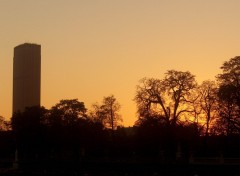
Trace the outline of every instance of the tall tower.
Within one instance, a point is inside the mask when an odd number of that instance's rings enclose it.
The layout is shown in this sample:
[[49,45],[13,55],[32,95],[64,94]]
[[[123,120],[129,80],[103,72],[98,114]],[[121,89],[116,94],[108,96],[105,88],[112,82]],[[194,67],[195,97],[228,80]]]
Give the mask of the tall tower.
[[19,45],[14,48],[13,69],[13,113],[19,111],[21,112],[25,110],[26,107],[36,106],[40,106],[40,102],[41,82],[41,45],[26,43]]

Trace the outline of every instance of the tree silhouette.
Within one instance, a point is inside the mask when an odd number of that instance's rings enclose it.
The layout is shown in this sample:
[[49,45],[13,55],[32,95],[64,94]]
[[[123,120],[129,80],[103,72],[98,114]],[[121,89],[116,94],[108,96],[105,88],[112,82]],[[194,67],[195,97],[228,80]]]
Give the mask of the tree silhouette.
[[105,125],[105,121],[106,115],[105,108],[104,110],[103,106],[98,103],[94,103],[93,105],[92,103],[92,108],[90,112],[89,111],[89,115],[93,121],[99,123],[103,125]]
[[8,121],[7,122],[3,116],[0,116],[0,131],[6,131],[10,130],[10,125]]
[[87,111],[83,102],[80,102],[76,99],[72,99],[68,100],[62,100],[50,109],[50,113],[48,119],[48,123],[55,126],[69,126],[73,125],[80,119],[87,119],[86,111]]
[[218,107],[217,100],[217,86],[215,82],[213,81],[207,80],[209,81],[204,81],[198,88],[198,93],[199,95],[197,104],[198,103],[200,107],[200,118],[205,120],[204,121],[206,122],[205,135],[208,136],[209,134],[209,130],[211,122],[217,117],[217,111]]
[[240,113],[240,57],[238,56],[233,58],[232,58],[228,61],[224,62],[223,66],[221,68],[223,72],[224,73],[217,75],[217,79],[219,82],[219,92],[218,90],[219,103],[221,107],[219,110],[219,113],[221,118],[218,122],[220,123],[218,124],[225,124],[226,134],[228,135],[232,133],[239,133],[240,131],[240,123],[239,119]]
[[79,148],[80,142],[82,142],[83,138],[82,136],[84,132],[83,132],[86,127],[88,123],[88,119],[86,113],[87,110],[83,102],[80,102],[76,99],[71,99],[67,100],[62,100],[50,109],[48,114],[46,117],[46,123],[49,127],[50,139],[51,144],[52,142],[53,148],[58,148],[59,150],[63,148],[75,146],[74,145]]
[[223,73],[218,75],[217,78],[220,84],[220,88],[226,86],[228,86],[229,90],[228,88],[229,94],[231,90],[231,96],[234,102],[238,106],[238,110],[239,110],[240,104],[240,56],[238,56],[233,58],[232,58],[228,61],[224,62],[223,66],[221,68],[223,72]]
[[44,107],[34,106],[32,107],[27,107],[24,112],[18,112],[14,113],[11,119],[11,124],[13,132],[16,138],[16,148],[18,149],[20,156],[24,158],[35,157],[36,153],[43,149],[45,144],[44,139],[44,121],[45,115],[47,111]]
[[90,113],[94,121],[102,123],[106,128],[111,128],[109,129],[115,130],[122,120],[121,115],[120,117],[119,111],[121,106],[120,105],[114,96],[115,95],[109,95],[111,96],[104,97],[101,105],[97,104],[98,103],[92,105],[93,109],[91,113]]
[[165,119],[166,123],[171,124],[175,126],[179,121],[181,117],[193,111],[189,107],[189,103],[190,103],[188,99],[191,95],[191,91],[196,87],[196,82],[194,76],[190,72],[186,72],[170,70],[164,75],[166,75],[164,79],[144,78],[145,79],[140,80],[140,84],[137,88],[136,95],[134,99],[137,104],[139,116],[145,116],[149,114],[154,114]]
[[12,117],[11,120],[11,124],[13,131],[19,134],[22,132],[26,132],[31,133],[35,131],[40,128],[41,124],[43,124],[44,120],[44,117],[47,111],[44,107],[32,106],[34,107],[26,107],[24,112],[15,112]]

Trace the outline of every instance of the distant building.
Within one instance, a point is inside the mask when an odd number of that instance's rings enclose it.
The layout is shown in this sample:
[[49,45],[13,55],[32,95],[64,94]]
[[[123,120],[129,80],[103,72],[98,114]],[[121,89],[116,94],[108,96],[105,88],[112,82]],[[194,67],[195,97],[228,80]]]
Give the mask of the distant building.
[[41,45],[26,43],[19,45],[14,48],[13,69],[13,113],[19,111],[24,111],[26,107],[36,106],[40,106],[40,102],[41,82]]

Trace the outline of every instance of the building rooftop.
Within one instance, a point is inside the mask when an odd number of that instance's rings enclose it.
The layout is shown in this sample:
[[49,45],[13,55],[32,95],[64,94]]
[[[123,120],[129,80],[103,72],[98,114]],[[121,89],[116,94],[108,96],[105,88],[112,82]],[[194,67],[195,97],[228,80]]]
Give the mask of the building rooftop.
[[41,45],[33,43],[25,43],[18,45],[15,47],[13,48],[16,49],[22,47],[20,48],[24,47],[35,46],[41,46]]

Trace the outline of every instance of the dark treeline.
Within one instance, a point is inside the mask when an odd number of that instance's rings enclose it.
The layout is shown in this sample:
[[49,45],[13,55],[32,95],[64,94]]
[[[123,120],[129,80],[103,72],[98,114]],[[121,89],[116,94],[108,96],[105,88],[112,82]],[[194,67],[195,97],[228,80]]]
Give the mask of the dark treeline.
[[35,160],[48,161],[58,161],[65,160],[77,162],[90,161],[103,161],[142,162],[146,161],[168,163],[188,163],[192,157],[240,157],[240,57],[236,57],[224,62],[221,68],[223,72],[216,76],[216,80],[212,81],[205,81],[199,86],[195,80],[195,76],[188,72],[172,70],[167,71],[163,79],[147,78],[143,78],[139,83],[136,90],[136,94],[134,99],[137,105],[138,113],[138,119],[133,127],[126,128],[121,126],[122,119],[119,114],[120,106],[116,99],[113,95],[104,98],[101,104],[95,103],[90,111],[87,110],[84,104],[76,99],[66,100],[62,100],[50,109],[42,107],[29,107],[23,112],[17,112],[12,117],[9,129],[3,118],[0,118],[1,128],[0,138],[1,142],[0,158],[10,157],[14,158],[17,154],[19,161]]

